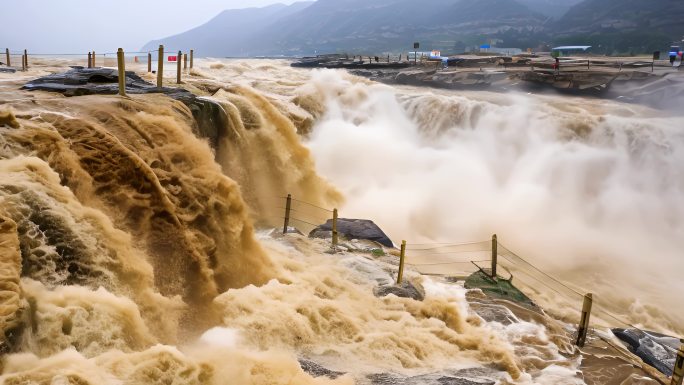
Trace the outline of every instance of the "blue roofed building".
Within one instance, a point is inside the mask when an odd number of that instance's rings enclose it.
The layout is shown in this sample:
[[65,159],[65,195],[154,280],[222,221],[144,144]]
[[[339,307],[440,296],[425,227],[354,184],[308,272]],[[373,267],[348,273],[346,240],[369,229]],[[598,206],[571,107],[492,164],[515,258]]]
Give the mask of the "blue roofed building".
[[590,53],[592,46],[560,46],[551,49],[552,56],[560,56],[558,57],[567,56],[575,56]]

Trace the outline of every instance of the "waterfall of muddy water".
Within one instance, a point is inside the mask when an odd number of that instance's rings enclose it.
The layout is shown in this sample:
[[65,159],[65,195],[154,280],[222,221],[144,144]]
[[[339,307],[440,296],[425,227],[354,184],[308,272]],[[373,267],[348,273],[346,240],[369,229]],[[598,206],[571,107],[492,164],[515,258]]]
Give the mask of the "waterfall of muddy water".
[[[295,235],[280,237],[254,231],[252,223],[279,224],[271,199],[289,193],[325,208],[343,204],[343,216],[374,219],[396,239],[435,241],[487,237],[496,230],[506,245],[569,280],[622,290],[608,293],[638,321],[663,330],[680,330],[675,317],[683,310],[659,305],[681,287],[673,245],[680,233],[682,179],[674,164],[682,159],[681,134],[669,126],[682,122],[676,118],[656,118],[654,112],[633,106],[539,97],[439,93],[382,86],[335,71],[301,71],[278,61],[199,61],[184,86],[222,105],[226,119],[213,150],[185,105],[161,95],[60,97],[54,94],[20,91],[20,80],[62,68],[65,61],[51,67],[35,65],[27,74],[0,74],[0,100],[15,100],[0,104],[0,274],[1,380],[3,384],[343,384],[370,382],[368,375],[416,377],[415,384],[436,384],[443,374],[476,379],[478,383],[521,384],[581,384],[580,357],[569,353],[566,336],[538,314],[520,322],[487,322],[472,312],[464,288],[406,270],[406,278],[425,288],[425,301],[372,295],[374,286],[393,282],[394,267],[388,261],[352,253],[329,255],[329,242]],[[333,379],[305,374],[297,360],[304,358],[347,374]],[[645,258],[658,263],[636,264]]]
[[[599,301],[632,322],[675,335],[684,333],[684,308],[678,295],[684,290],[682,248],[684,240],[684,118],[633,105],[586,98],[472,92],[430,91],[372,84],[332,71],[315,72],[299,92],[325,101],[325,113],[314,128],[309,143],[321,174],[341,188],[347,200],[341,215],[374,218],[395,240],[404,239],[415,242],[484,241],[497,232],[500,242],[543,269],[575,285],[580,292],[594,292]],[[578,308],[578,302],[559,302],[548,289],[539,291],[548,296],[543,304],[563,314],[564,307]],[[449,266],[439,266],[439,273],[449,273]]]
[[[579,292],[594,292],[595,298],[630,322],[667,333],[684,334],[684,307],[675,305],[684,286],[680,243],[684,240],[684,172],[684,117],[639,106],[592,98],[444,91],[382,85],[338,71],[293,69],[278,61],[218,61],[204,64],[196,73],[207,78],[204,88],[215,92],[217,83],[235,85],[231,96],[218,91],[216,98],[239,100],[261,94],[296,126],[314,157],[318,172],[343,191],[346,203],[340,208],[342,217],[372,218],[397,242],[403,238],[415,243],[481,241],[498,232],[500,243],[572,285]],[[560,298],[552,291],[534,287],[535,298],[559,316],[574,319],[580,306],[577,298]],[[427,268],[432,273],[456,273],[462,265]],[[539,285],[525,276],[519,276],[519,284]],[[413,263],[435,262],[415,257]],[[309,167],[290,170],[295,175]],[[320,187],[310,190],[320,196]],[[618,326],[612,319],[607,325]]]
[[[343,191],[347,203],[341,207],[343,216],[373,219],[397,241],[404,238],[417,243],[486,240],[495,232],[504,245],[584,292],[592,292],[631,322],[665,332],[683,334],[684,307],[674,306],[684,283],[680,276],[684,268],[679,242],[684,240],[683,175],[681,165],[684,160],[684,118],[639,106],[610,101],[575,97],[443,91],[381,85],[337,71],[313,71],[292,69],[276,61],[215,61],[196,71],[209,78],[259,92],[295,123],[314,156],[319,173]],[[576,314],[577,302],[562,300],[543,290],[535,295],[559,314]],[[449,273],[449,266],[439,266],[429,272]]]
[[244,198],[256,215],[257,223],[277,225],[282,223],[284,196],[289,193],[301,200],[323,207],[337,207],[342,201],[341,194],[317,174],[309,149],[302,144],[301,136],[309,133],[315,119],[322,114],[322,105],[312,108],[299,108],[294,90],[306,81],[306,74],[289,70],[285,77],[280,72],[287,68],[285,63],[266,61],[260,64],[256,62],[210,63],[192,72],[202,79],[192,81],[193,86],[211,94],[210,99],[221,104],[228,118],[227,131],[219,138],[216,151],[216,159],[226,173],[240,185]]

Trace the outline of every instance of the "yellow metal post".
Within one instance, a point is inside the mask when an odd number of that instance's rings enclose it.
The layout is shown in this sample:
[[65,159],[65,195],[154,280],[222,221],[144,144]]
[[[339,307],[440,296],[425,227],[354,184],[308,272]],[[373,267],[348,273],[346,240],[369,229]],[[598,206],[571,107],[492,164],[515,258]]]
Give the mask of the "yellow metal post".
[[193,66],[194,52],[194,50],[190,50],[190,67],[192,70]]
[[87,66],[88,68],[92,68],[92,59],[91,55],[92,56],[91,52],[88,53]]
[[497,275],[498,253],[498,241],[497,236],[495,233],[493,236],[492,234],[491,249],[491,277],[496,279]]
[[118,76],[119,91],[119,95],[124,96],[126,95],[126,91],[125,86],[126,88],[125,67],[125,58],[123,49],[119,48],[117,52]]
[[11,65],[10,53],[9,48],[6,48],[6,63],[7,67],[10,67]]
[[157,87],[161,88],[163,85],[163,74],[164,52],[164,46],[160,44],[158,51],[158,59],[157,80]]
[[286,234],[289,226],[291,203],[292,199],[291,194],[288,194],[286,200],[285,216],[284,219],[283,234]]
[[332,227],[332,241],[333,249],[336,249],[338,244],[338,232],[337,228],[338,214],[338,210],[334,208],[333,212]]
[[585,343],[587,334],[589,328],[589,324],[590,316],[592,308],[593,301],[593,297],[592,293],[589,293],[584,296],[584,298],[580,322],[578,329],[578,333],[576,342],[576,346],[583,347]]
[[187,54],[183,54],[183,69],[186,70],[187,70],[188,64],[188,59]]
[[177,84],[181,84],[181,66],[182,52],[180,51],[179,50],[176,58],[177,66]]
[[92,51],[92,67],[95,68],[96,66],[96,52],[94,51]]
[[683,385],[684,379],[684,338],[680,341],[682,344],[677,355],[673,372],[673,375],[671,381],[671,385]]
[[152,56],[150,52],[148,52],[147,63],[147,72],[150,73],[152,72]]
[[406,242],[407,241],[403,240],[402,241],[400,252],[400,261],[397,279],[397,284],[401,284],[403,279],[404,265],[405,260]]

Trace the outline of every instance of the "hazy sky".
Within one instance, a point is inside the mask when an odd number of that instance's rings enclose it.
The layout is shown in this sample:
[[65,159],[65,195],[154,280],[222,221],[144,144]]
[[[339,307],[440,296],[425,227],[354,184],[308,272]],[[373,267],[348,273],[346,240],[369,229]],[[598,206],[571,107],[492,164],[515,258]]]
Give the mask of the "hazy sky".
[[121,47],[128,51],[139,50],[147,41],[186,31],[205,22],[224,10],[260,6],[276,3],[292,4],[296,0],[0,0],[0,49],[3,53],[5,48],[18,51],[25,49],[35,53],[80,53],[95,50],[99,52],[112,52]]

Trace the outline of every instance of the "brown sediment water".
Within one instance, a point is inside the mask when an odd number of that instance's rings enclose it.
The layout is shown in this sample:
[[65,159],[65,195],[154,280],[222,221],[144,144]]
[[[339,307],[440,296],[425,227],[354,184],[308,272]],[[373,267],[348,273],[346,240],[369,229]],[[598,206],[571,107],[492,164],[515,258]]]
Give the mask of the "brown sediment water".
[[[0,74],[0,138],[0,269],[4,282],[0,290],[0,307],[8,355],[3,356],[1,378],[5,384],[40,383],[315,384],[364,382],[368,373],[393,373],[409,376],[477,368],[499,383],[581,384],[579,359],[567,342],[567,332],[540,314],[509,306],[517,322],[509,324],[482,320],[468,305],[463,287],[408,271],[407,276],[426,290],[425,301],[372,295],[378,281],[392,282],[395,266],[362,254],[327,255],[328,243],[294,235],[279,238],[254,227],[280,225],[282,197],[288,193],[317,206],[342,209],[346,216],[373,218],[394,238],[428,242],[486,237],[495,231],[520,252],[537,251],[535,262],[583,287],[591,276],[607,297],[634,309],[621,315],[659,330],[680,331],[675,312],[667,315],[652,296],[661,289],[682,284],[667,273],[659,283],[633,278],[641,290],[606,291],[635,272],[628,262],[647,245],[658,244],[660,266],[677,268],[668,237],[680,234],[677,205],[661,220],[647,213],[662,209],[652,198],[659,192],[664,204],[682,187],[662,180],[673,175],[670,162],[680,156],[679,134],[662,129],[678,117],[658,118],[653,111],[617,104],[481,93],[461,95],[379,85],[336,71],[294,70],[281,61],[200,61],[186,80],[186,87],[219,104],[228,118],[214,149],[199,133],[189,108],[163,95],[61,97],[50,93],[18,91],[22,79],[62,69],[64,63],[38,64],[27,74]],[[347,375],[332,379],[307,375],[296,361],[304,357]],[[626,205],[641,202],[634,197],[649,198],[648,205],[635,207],[640,215],[626,215],[614,234],[605,232]],[[541,289],[536,298],[561,315],[569,304]],[[594,279],[610,261],[625,256],[615,279]],[[625,166],[645,179],[655,163],[663,165],[664,171],[641,185],[630,179]],[[654,238],[637,233],[637,216],[664,233]],[[654,141],[668,149],[658,158],[645,155]],[[604,262],[591,259],[597,252],[607,256]],[[615,129],[613,122],[625,125],[626,134]],[[607,237],[625,244],[602,243]],[[674,226],[666,231],[663,220]]]

